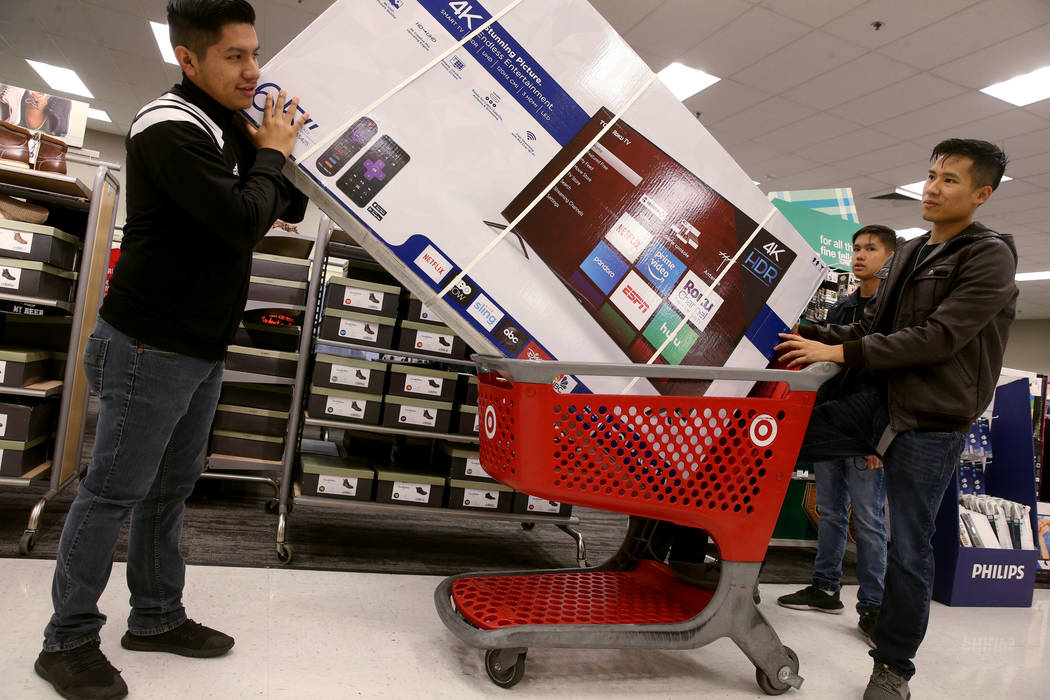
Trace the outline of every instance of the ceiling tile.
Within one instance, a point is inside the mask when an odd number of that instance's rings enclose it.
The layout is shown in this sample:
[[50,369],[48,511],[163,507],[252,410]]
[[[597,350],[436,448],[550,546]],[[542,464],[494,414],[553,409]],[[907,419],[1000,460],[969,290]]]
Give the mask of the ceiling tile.
[[913,163],[917,169],[924,168],[929,152],[927,148],[908,142],[904,142],[880,149],[876,151],[836,161],[836,165],[855,171],[869,173],[888,169],[899,166],[908,167]]
[[631,2],[622,2],[622,0],[590,0],[594,7],[620,34],[624,34],[658,6],[664,0],[631,0]]
[[814,110],[781,97],[773,97],[752,107],[743,110],[732,117],[719,122],[719,126],[732,133],[753,138],[813,114]]
[[876,53],[869,53],[791,89],[791,97],[805,104],[821,109],[826,109],[859,97],[912,76],[916,73],[915,69]]
[[1039,117],[1020,109],[1014,109],[1007,112],[968,123],[958,128],[969,134],[968,138],[978,138],[995,142],[999,142],[1010,137],[1045,130],[1050,127],[1050,120]]
[[700,120],[704,123],[716,123],[722,119],[770,98],[768,93],[748,87],[728,79],[722,80],[685,101],[684,104],[692,113],[701,112]]
[[1033,27],[1050,21],[1050,4],[1043,0],[986,0],[947,17],[934,25],[886,45],[880,51],[898,60],[923,69],[930,69],[1026,32]]
[[752,5],[744,0],[705,0],[700,6],[693,0],[667,0],[646,16],[624,35],[632,46],[665,56],[676,58],[738,16],[750,9]]
[[[16,23],[0,23],[0,35],[10,47],[15,57],[15,63],[19,63],[30,71],[37,87],[45,87],[41,78],[25,63],[25,58],[49,63],[60,66],[66,58],[60,49],[48,35],[38,32],[29,25]],[[15,76],[10,76],[5,66],[4,75],[6,80],[13,80]],[[22,87],[34,87],[25,83]]]
[[[922,29],[932,23],[972,5],[975,0],[942,0],[919,2],[912,0],[871,0],[824,25],[824,30],[852,43],[869,48],[875,48],[885,45]],[[874,21],[880,21],[884,24],[877,31],[871,26]]]
[[120,50],[128,54],[141,58],[155,58],[159,55],[156,42],[147,20],[138,14],[93,5],[83,4],[87,25],[92,29],[94,39],[105,47]]
[[779,178],[814,170],[819,164],[813,161],[791,153],[785,153],[770,159],[766,159],[756,163],[749,171],[747,167],[744,168],[750,173],[755,173],[753,179],[762,181],[779,179]]
[[724,76],[731,75],[778,49],[795,41],[810,31],[808,26],[761,8],[753,8],[716,32],[682,55],[679,60],[689,66],[703,70],[713,75]]
[[947,137],[946,132],[962,124],[969,123],[981,118],[1009,111],[1013,108],[1006,103],[979,92],[967,91],[954,97],[943,100],[931,105],[875,124],[874,128],[897,137],[914,139],[932,134],[940,134],[939,138]]
[[[1024,179],[1015,179],[1005,182],[1001,182],[999,187],[995,190],[992,197],[993,201],[1001,201],[1034,193],[1046,191],[1050,185],[1050,173],[1042,176],[1034,176]],[[1046,178],[1046,182],[1039,182],[1040,177]],[[1050,195],[1048,195],[1048,202],[1050,202]]]
[[795,42],[769,55],[745,69],[729,76],[746,85],[771,92],[780,92],[811,79],[859,56],[863,49],[818,30],[811,32]]
[[976,89],[1020,75],[1050,64],[1050,23],[987,48],[946,63],[932,69],[932,73],[951,81]]
[[1050,99],[1044,99],[1039,102],[1028,105],[1023,109],[1034,114],[1050,119]]
[[898,139],[873,129],[860,129],[840,136],[828,139],[811,146],[795,149],[799,154],[817,161],[830,164],[850,157],[884,148],[900,142]]
[[830,109],[833,114],[867,125],[871,125],[941,101],[965,91],[962,87],[925,73],[921,73],[914,76],[846,103]]
[[865,1],[863,0],[806,0],[802,3],[798,0],[761,0],[761,6],[772,10],[782,15],[799,21],[814,27],[819,27]]
[[759,142],[793,151],[856,130],[859,126],[855,123],[825,112],[821,112],[765,134],[760,135],[754,138]]

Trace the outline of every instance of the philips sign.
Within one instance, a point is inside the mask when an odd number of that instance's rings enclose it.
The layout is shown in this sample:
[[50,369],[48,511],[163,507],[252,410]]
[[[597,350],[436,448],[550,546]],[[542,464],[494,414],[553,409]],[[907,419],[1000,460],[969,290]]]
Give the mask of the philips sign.
[[972,567],[971,574],[971,579],[990,580],[1000,580],[1013,579],[1022,580],[1025,576],[1025,565],[987,564],[975,563]]

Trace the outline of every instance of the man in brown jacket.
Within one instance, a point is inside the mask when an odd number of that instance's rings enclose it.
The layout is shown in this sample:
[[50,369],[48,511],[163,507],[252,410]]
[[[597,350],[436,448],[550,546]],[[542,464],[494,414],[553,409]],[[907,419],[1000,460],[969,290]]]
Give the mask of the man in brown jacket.
[[968,427],[990,402],[999,374],[1018,292],[1015,283],[1017,253],[1010,236],[997,233],[973,220],[975,211],[998,188],[1007,160],[1000,148],[984,141],[949,139],[935,146],[922,198],[923,218],[933,224],[930,232],[901,246],[880,273],[884,280],[861,320],[849,325],[799,328],[776,348],[791,367],[827,360],[872,371],[875,386],[814,408],[799,461],[880,454],[884,463],[891,529],[882,612],[874,631],[874,669],[863,698],[867,700],[910,698],[908,681],[916,671],[912,660],[926,632],[932,588],[934,559],[931,541],[937,509],[959,459]]

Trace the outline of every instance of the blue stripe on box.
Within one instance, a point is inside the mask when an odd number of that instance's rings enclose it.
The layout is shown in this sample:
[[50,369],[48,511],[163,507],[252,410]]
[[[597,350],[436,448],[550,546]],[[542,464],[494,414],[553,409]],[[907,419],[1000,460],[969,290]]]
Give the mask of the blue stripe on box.
[[745,336],[766,359],[772,361],[774,357],[774,347],[781,342],[779,334],[789,332],[790,328],[767,304],[761,310],[754,321],[745,333]]

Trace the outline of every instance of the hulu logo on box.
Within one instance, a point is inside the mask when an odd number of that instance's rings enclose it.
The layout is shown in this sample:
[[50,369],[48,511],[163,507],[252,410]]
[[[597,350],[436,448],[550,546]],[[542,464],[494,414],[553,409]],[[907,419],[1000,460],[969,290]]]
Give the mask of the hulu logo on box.
[[[667,340],[683,318],[665,305],[660,308],[644,331],[643,335],[654,348],[658,348]],[[687,323],[671,343],[666,347],[661,356],[670,364],[676,365],[681,364],[686,355],[696,342],[699,336]]]

